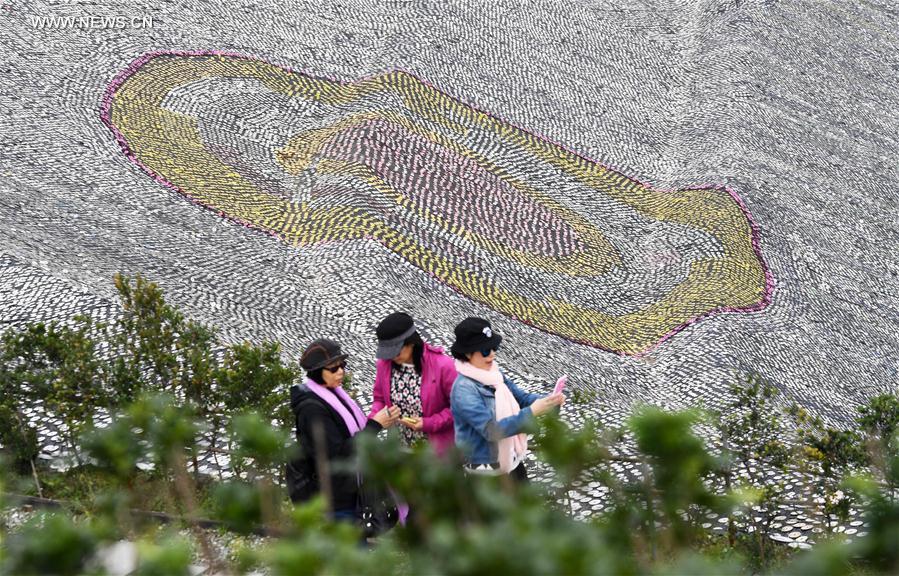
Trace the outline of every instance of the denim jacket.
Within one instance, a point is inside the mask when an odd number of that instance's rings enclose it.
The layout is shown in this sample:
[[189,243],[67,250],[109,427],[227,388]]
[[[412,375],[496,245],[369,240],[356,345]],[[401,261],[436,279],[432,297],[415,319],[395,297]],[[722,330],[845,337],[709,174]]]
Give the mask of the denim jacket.
[[520,433],[527,422],[533,418],[530,405],[542,395],[525,393],[512,381],[503,374],[504,381],[521,408],[519,414],[495,421],[495,390],[459,373],[454,383],[451,394],[451,406],[454,423],[456,445],[462,450],[470,464],[490,464],[498,462],[498,440]]

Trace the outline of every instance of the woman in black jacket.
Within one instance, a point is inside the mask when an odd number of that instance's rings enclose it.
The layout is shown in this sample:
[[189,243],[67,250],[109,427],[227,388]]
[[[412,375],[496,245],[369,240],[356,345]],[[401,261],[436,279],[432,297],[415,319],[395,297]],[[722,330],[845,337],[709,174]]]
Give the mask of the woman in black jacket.
[[[338,343],[327,339],[320,339],[311,343],[303,353],[300,364],[308,376],[302,385],[291,386],[291,406],[296,418],[296,430],[301,456],[292,462],[288,471],[288,485],[291,499],[295,502],[307,500],[322,492],[335,519],[355,520],[358,488],[357,475],[348,469],[354,452],[354,436],[359,433],[376,434],[381,430],[393,426],[399,418],[399,407],[384,408],[367,419],[359,406],[341,387],[345,372],[347,355],[343,354]],[[329,482],[321,482],[324,475]]]

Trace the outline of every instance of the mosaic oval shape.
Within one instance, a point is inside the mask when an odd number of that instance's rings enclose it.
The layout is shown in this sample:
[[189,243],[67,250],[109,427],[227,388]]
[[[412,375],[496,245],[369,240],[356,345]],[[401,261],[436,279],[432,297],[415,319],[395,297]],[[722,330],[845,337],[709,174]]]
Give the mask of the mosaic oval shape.
[[349,83],[312,76],[238,54],[165,52],[146,54],[121,73],[110,85],[103,104],[102,119],[113,132],[127,156],[157,180],[220,215],[270,233],[291,245],[310,246],[326,242],[372,239],[459,292],[507,316],[568,339],[624,354],[641,354],[692,322],[714,313],[760,310],[770,302],[773,280],[761,257],[754,223],[736,193],[717,187],[662,192],[459,101],[409,73],[397,71]]

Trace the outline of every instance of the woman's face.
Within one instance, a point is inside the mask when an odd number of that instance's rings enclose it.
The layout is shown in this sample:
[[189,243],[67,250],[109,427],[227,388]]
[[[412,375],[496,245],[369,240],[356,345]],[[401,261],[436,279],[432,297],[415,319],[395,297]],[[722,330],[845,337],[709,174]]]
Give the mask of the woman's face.
[[324,384],[327,388],[335,388],[341,385],[345,374],[346,360],[326,366],[322,371],[322,377]]
[[397,356],[392,359],[394,363],[401,364],[413,364],[413,344],[405,344],[402,348]]
[[476,368],[487,370],[491,369],[496,356],[496,349],[491,349],[486,357],[483,353],[485,351],[476,351],[468,355],[469,362]]

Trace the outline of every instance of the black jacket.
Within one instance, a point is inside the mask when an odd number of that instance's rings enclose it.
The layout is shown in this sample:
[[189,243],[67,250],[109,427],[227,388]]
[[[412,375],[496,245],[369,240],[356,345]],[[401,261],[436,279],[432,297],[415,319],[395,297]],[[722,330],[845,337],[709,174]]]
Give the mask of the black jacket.
[[[355,509],[357,499],[357,481],[355,473],[344,469],[353,464],[354,443],[343,419],[333,408],[304,386],[293,385],[291,389],[291,407],[295,415],[297,440],[300,448],[300,455],[289,464],[294,470],[288,470],[288,487],[293,501],[304,501],[319,493],[322,487],[318,472],[321,468],[317,458],[320,451],[328,458],[326,464],[329,473],[332,495],[330,504],[333,510]],[[377,434],[382,428],[376,421],[369,419],[360,433]],[[315,435],[317,425],[321,426],[323,446],[317,449]]]

